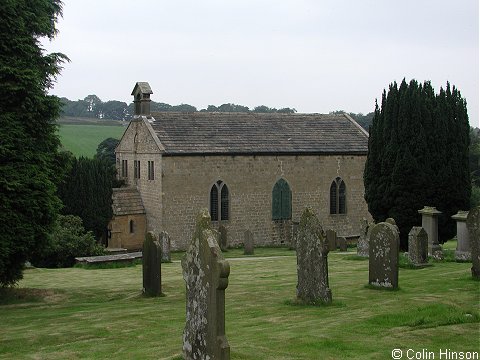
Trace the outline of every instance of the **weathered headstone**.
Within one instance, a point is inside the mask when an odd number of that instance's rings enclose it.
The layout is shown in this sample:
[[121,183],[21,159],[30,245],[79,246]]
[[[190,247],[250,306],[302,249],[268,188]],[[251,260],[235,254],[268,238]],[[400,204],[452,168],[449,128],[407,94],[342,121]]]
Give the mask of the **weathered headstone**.
[[392,288],[395,289],[398,287],[399,242],[399,234],[395,226],[389,223],[384,222],[374,225],[374,226],[371,232],[369,248],[369,284],[378,287]]
[[337,238],[336,231],[331,229],[327,229],[329,230],[326,230],[326,235],[329,251],[335,251],[337,247]]
[[298,276],[297,291],[297,298],[306,303],[329,303],[333,300],[330,288],[329,290],[327,257],[329,249],[325,234],[319,221],[313,210],[306,208],[303,213],[299,225],[297,243],[297,272]]
[[290,250],[294,250],[296,249],[296,245],[298,233],[298,229],[299,223],[297,222],[292,222],[292,240],[289,247]]
[[369,249],[368,240],[370,225],[367,219],[363,218],[361,221],[361,231],[359,239],[357,243],[357,255],[363,257],[368,257],[369,255]]
[[162,256],[161,251],[161,245],[153,232],[147,232],[143,246],[142,262],[143,276],[143,293],[147,296],[161,296],[161,260]]
[[466,223],[468,214],[468,211],[459,211],[458,213],[452,216],[452,219],[456,220],[457,230],[456,234],[457,240],[457,245],[455,253],[455,260],[471,260],[471,256],[470,239]]
[[428,236],[425,230],[421,227],[412,227],[412,228],[408,235],[408,256],[414,266],[420,267],[428,264]]
[[224,258],[217,241],[218,235],[211,227],[210,215],[207,210],[203,208],[197,217],[195,231],[191,242],[182,261],[183,276],[186,283],[186,323],[183,334],[183,352],[185,359],[216,359],[221,360],[230,359],[230,348],[225,333],[225,290],[228,285],[228,278],[230,271],[230,265]]
[[162,231],[159,236],[162,252],[162,262],[171,262],[170,248],[171,244],[170,238],[169,234],[165,231]]
[[439,211],[434,207],[430,207],[426,206],[417,212],[422,215],[422,226],[428,234],[428,255],[437,258],[443,258],[443,252],[441,247],[438,241],[438,216],[443,213]]
[[477,206],[469,211],[467,219],[467,227],[469,232],[471,249],[472,266],[471,270],[473,278],[480,279],[480,206]]
[[244,254],[247,255],[253,255],[254,253],[254,243],[253,234],[250,230],[246,230],[244,234]]
[[347,241],[345,237],[338,237],[337,239],[337,243],[341,252],[346,252],[347,250]]
[[228,241],[228,232],[227,228],[223,225],[220,225],[218,229],[219,235],[219,245],[222,251],[227,251]]

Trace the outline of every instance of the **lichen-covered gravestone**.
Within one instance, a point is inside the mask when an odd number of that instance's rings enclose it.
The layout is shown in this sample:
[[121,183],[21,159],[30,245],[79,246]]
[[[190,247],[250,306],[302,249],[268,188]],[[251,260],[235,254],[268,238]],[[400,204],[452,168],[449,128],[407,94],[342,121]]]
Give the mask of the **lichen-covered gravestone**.
[[162,250],[162,262],[171,262],[170,248],[171,244],[170,237],[168,233],[166,231],[162,231],[159,236]]
[[480,279],[480,206],[477,206],[469,211],[467,219],[467,227],[469,232],[471,249],[472,265],[471,271],[473,278]]
[[327,230],[326,231],[326,237],[329,250],[330,251],[335,251],[337,247],[337,235],[335,230],[329,229]]
[[383,223],[376,224],[371,231],[369,249],[369,284],[378,287],[392,288],[395,289],[398,287],[398,281],[399,245],[399,234],[395,226],[386,222],[381,222]]
[[369,228],[371,227],[367,219],[363,218],[361,221],[361,231],[359,239],[357,243],[357,255],[363,257],[368,257],[369,255],[369,243],[368,245]]
[[246,230],[244,234],[244,254],[247,255],[253,255],[254,253],[254,243],[253,234],[250,230]]
[[147,296],[161,296],[161,245],[153,232],[147,232],[143,246],[142,262],[143,274],[143,293]]
[[428,236],[425,230],[421,227],[412,227],[412,228],[408,235],[408,256],[414,266],[420,267],[428,264]]
[[182,261],[183,276],[186,283],[186,322],[183,334],[183,351],[185,359],[214,359],[219,360],[230,359],[230,348],[225,333],[225,290],[228,285],[228,278],[230,271],[229,264],[224,258],[217,242],[218,235],[211,227],[211,222],[209,212],[205,209],[200,211],[196,221],[196,228],[191,242]]
[[227,228],[223,225],[220,225],[218,229],[219,235],[219,245],[222,251],[227,251],[228,243],[228,232]]
[[451,217],[456,221],[457,232],[456,230],[457,245],[455,253],[455,260],[467,261],[471,260],[470,236],[469,235],[466,223],[468,215],[468,211],[457,211],[459,212]]
[[329,251],[328,243],[326,240],[326,236],[316,215],[312,210],[307,208],[303,212],[298,229],[297,246],[297,272],[298,276],[297,291],[297,299],[303,302],[312,304],[323,303],[330,303],[332,300],[331,290],[329,289],[327,256]]

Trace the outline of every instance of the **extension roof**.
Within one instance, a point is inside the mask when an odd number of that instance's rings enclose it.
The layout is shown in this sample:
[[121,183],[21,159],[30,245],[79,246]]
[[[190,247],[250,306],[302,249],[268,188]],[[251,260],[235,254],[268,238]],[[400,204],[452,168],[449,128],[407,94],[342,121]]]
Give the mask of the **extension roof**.
[[164,156],[195,155],[235,155],[340,154],[348,154],[363,155],[367,153],[368,147],[368,133],[357,124],[352,118],[344,114],[290,114],[268,113],[264,114],[254,113],[226,113],[194,112],[190,113],[170,112],[151,113],[155,120],[151,125],[160,142],[165,147]]
[[114,188],[112,196],[112,204],[113,214],[116,216],[122,215],[143,214],[145,213],[145,210],[140,194],[136,188],[132,187],[126,187],[124,188]]

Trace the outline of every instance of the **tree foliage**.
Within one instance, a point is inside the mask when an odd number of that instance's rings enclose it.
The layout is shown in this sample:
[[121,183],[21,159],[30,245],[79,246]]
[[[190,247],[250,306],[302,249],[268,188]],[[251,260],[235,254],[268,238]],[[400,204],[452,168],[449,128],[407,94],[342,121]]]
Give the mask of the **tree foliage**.
[[441,88],[437,95],[428,81],[422,85],[413,80],[408,84],[403,80],[399,87],[394,83],[390,85],[388,93],[384,91],[380,107],[376,105],[372,124],[370,128],[369,149],[364,175],[365,197],[371,214],[376,221],[383,221],[389,217],[393,217],[400,229],[402,247],[406,249],[408,233],[412,227],[421,224],[421,218],[417,211],[425,206],[434,206],[443,213],[439,220],[439,238],[442,243],[452,237],[455,232],[455,223],[450,217],[460,210],[468,210],[471,188],[468,158],[469,140],[469,129],[466,103],[458,90],[447,83],[446,89]]
[[75,215],[81,218],[86,229],[93,232],[96,238],[105,240],[106,231],[109,220],[112,218],[111,198],[112,194],[112,188],[118,186],[115,177],[116,172],[115,168],[107,158],[97,158],[92,159],[82,157],[71,159],[72,163],[71,169],[68,175],[68,180],[59,185],[58,193],[64,205],[61,213]]
[[60,105],[58,98],[46,95],[59,72],[62,61],[69,60],[60,53],[46,54],[41,46],[39,39],[44,37],[53,38],[56,33],[55,23],[61,14],[62,4],[59,0],[2,0],[0,7],[0,181],[0,222],[2,226],[0,246],[0,286],[14,285],[22,276],[23,263],[32,256],[33,252],[44,247],[60,206],[60,202],[55,194],[56,185],[62,173],[59,166],[61,158],[58,154],[59,142],[56,132],[55,118],[59,115]]
[[49,238],[48,244],[36,257],[32,259],[32,264],[37,267],[57,268],[70,267],[75,264],[75,257],[104,255],[105,251],[103,247],[98,244],[95,239],[92,232],[85,231],[80,217],[71,215],[59,215],[55,223],[55,225]]
[[115,149],[118,144],[120,140],[113,138],[107,138],[100,143],[97,148],[95,158],[105,160],[113,166],[115,166],[116,157],[115,153]]

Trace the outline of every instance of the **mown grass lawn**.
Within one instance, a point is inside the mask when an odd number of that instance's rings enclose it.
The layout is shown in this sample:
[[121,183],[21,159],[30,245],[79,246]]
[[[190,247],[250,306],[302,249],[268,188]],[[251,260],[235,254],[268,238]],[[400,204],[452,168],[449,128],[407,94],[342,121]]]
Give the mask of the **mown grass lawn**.
[[[346,253],[329,253],[330,284],[334,300],[332,305],[323,307],[290,305],[295,296],[296,274],[296,258],[293,251],[282,249],[256,249],[263,257],[246,257],[238,250],[228,251],[231,270],[226,296],[226,330],[231,349],[231,359],[391,359],[391,351],[396,348],[403,350],[405,356],[408,349],[434,351],[437,359],[440,348],[455,351],[480,351],[480,283],[471,279],[470,263],[441,262],[420,270],[400,269],[400,289],[396,291],[382,291],[370,289],[365,286],[368,280],[368,260],[355,260]],[[141,296],[142,266],[113,269],[28,269],[18,287],[38,298],[26,298],[0,305],[0,359],[72,359],[93,358],[132,359],[180,359],[185,315],[185,287],[179,261],[162,265],[163,292],[166,296],[158,298],[145,298]],[[352,255],[356,249],[349,249]]]

